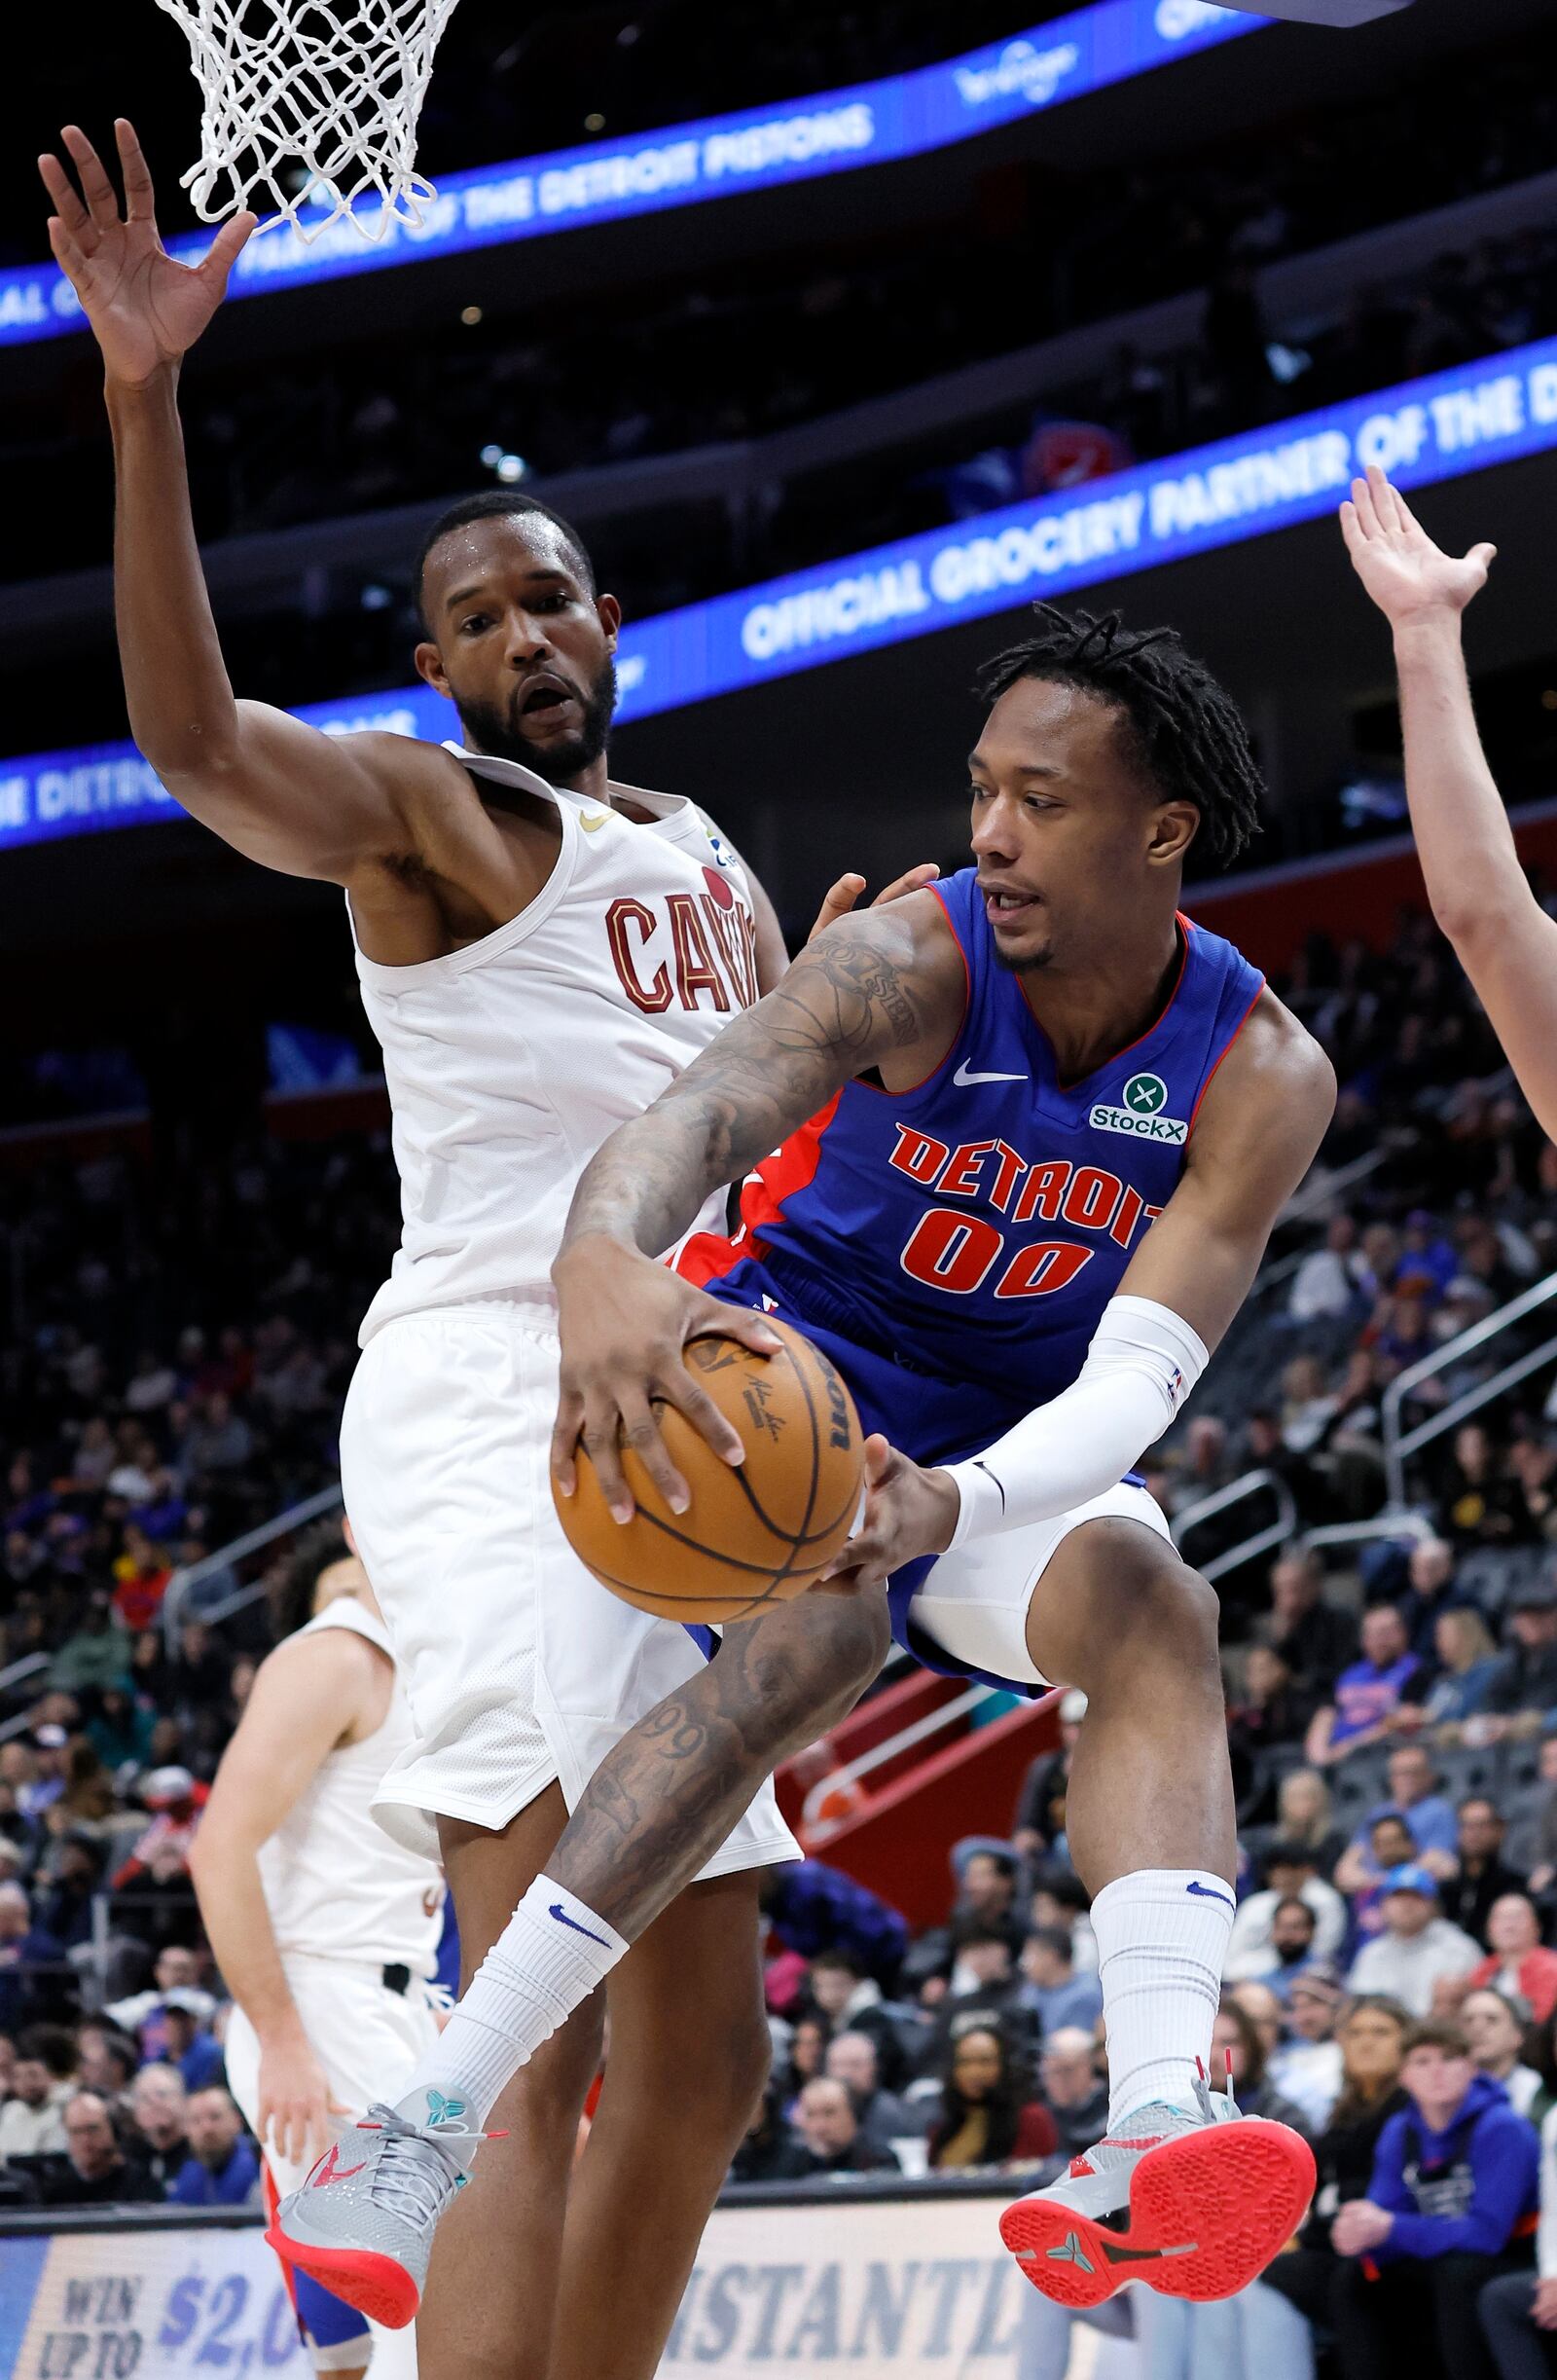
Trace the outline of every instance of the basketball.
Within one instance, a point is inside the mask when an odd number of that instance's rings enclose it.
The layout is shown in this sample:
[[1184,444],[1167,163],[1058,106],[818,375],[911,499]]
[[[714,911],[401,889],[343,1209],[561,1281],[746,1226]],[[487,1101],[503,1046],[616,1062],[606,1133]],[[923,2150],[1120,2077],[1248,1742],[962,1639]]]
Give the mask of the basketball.
[[716,1454],[678,1410],[662,1403],[655,1408],[668,1447],[692,1494],[686,1514],[672,1515],[634,1452],[626,1451],[622,1467],[637,1506],[633,1521],[621,1526],[610,1516],[590,1457],[580,1448],[575,1494],[555,1499],[568,1542],[594,1575],[616,1594],[648,1614],[684,1623],[715,1625],[739,1621],[803,1593],[846,1543],[853,1527],[863,1485],[863,1439],[852,1398],[838,1372],[802,1334],[769,1316],[783,1349],[766,1358],[731,1338],[696,1338],[684,1351],[688,1368],[739,1432],[746,1448],[745,1464],[734,1468]]

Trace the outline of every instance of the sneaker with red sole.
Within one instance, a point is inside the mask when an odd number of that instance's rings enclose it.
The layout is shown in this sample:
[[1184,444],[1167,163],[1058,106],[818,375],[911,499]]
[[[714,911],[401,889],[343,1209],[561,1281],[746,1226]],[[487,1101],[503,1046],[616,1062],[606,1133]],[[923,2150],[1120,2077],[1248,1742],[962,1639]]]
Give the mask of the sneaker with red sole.
[[388,2329],[403,2328],[414,2320],[419,2305],[437,2221],[466,2181],[475,2147],[488,2136],[464,2124],[465,2104],[431,2091],[417,2093],[415,2113],[378,2104],[317,2162],[301,2187],[281,2201],[265,2238],[285,2262],[306,2272],[353,2308]]
[[1163,2104],[1137,2110],[1121,2129],[1076,2159],[1062,2179],[1013,2204],[1001,2217],[1001,2236],[1029,2279],[1044,2295],[1077,2311],[1100,2305],[1128,2281],[1141,2281],[1161,2294],[1205,2303],[1234,2296],[1260,2275],[1300,2226],[1316,2187],[1316,2163],[1308,2143],[1285,2125],[1240,2113],[1230,2095],[1213,2095],[1201,2079],[1194,2107]]

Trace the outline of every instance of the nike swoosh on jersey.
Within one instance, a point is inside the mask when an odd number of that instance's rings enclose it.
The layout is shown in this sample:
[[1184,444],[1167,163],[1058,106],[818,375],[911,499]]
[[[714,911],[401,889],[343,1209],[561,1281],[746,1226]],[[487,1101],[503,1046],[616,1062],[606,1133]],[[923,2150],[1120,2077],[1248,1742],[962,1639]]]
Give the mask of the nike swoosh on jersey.
[[971,1087],[982,1084],[996,1082],[1017,1082],[1029,1080],[1030,1077],[1015,1074],[971,1072],[965,1060],[953,1077],[954,1083],[959,1087]]
[[593,834],[600,830],[609,820],[610,812],[580,813],[580,823],[584,832]]

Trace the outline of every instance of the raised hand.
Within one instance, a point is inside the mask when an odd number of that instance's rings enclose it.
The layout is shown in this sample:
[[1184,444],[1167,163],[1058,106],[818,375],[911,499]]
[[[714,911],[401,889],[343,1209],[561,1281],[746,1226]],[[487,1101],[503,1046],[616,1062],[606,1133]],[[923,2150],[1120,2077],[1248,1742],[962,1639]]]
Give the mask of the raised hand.
[[1357,573],[1373,601],[1394,626],[1438,613],[1458,616],[1485,585],[1497,548],[1482,542],[1461,560],[1444,554],[1424,531],[1404,500],[1378,466],[1369,466],[1365,480],[1354,481],[1352,496],[1339,510],[1343,534]]
[[80,181],[80,191],[62,160],[49,152],[39,158],[39,168],[54,209],[48,224],[53,254],[72,284],[103,353],[109,379],[127,386],[140,386],[178,360],[200,337],[226,293],[231,269],[257,225],[253,213],[241,212],[223,226],[206,257],[196,267],[169,258],[157,230],[151,174],[131,125],[121,118],[114,128],[126,193],[123,215],[110,175],[82,129],[67,125],[61,135]]
[[[866,878],[851,871],[839,879],[828,892],[808,938],[808,942],[853,910],[866,888]],[[887,905],[933,883],[939,875],[939,867],[933,863],[922,863],[907,871],[881,892],[871,905],[877,907]]]

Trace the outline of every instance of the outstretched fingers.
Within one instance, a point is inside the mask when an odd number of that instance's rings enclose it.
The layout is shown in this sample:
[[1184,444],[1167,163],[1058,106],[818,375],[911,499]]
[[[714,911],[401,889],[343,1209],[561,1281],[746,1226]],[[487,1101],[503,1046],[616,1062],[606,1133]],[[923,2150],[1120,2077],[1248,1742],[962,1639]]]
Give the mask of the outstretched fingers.
[[63,127],[62,137],[76,166],[86,203],[93,224],[100,233],[119,226],[121,219],[119,200],[106,168],[92,143],[78,126]]
[[78,243],[91,232],[91,221],[74,181],[59,158],[52,153],[42,153],[38,159],[39,171],[58,220]]
[[155,217],[155,196],[152,175],[137,136],[129,121],[121,118],[115,121],[116,142],[124,180],[127,219],[132,221],[152,221]]
[[211,248],[198,269],[201,276],[213,285],[219,298],[225,295],[230,275],[236,259],[257,228],[258,217],[245,210],[223,224]]

